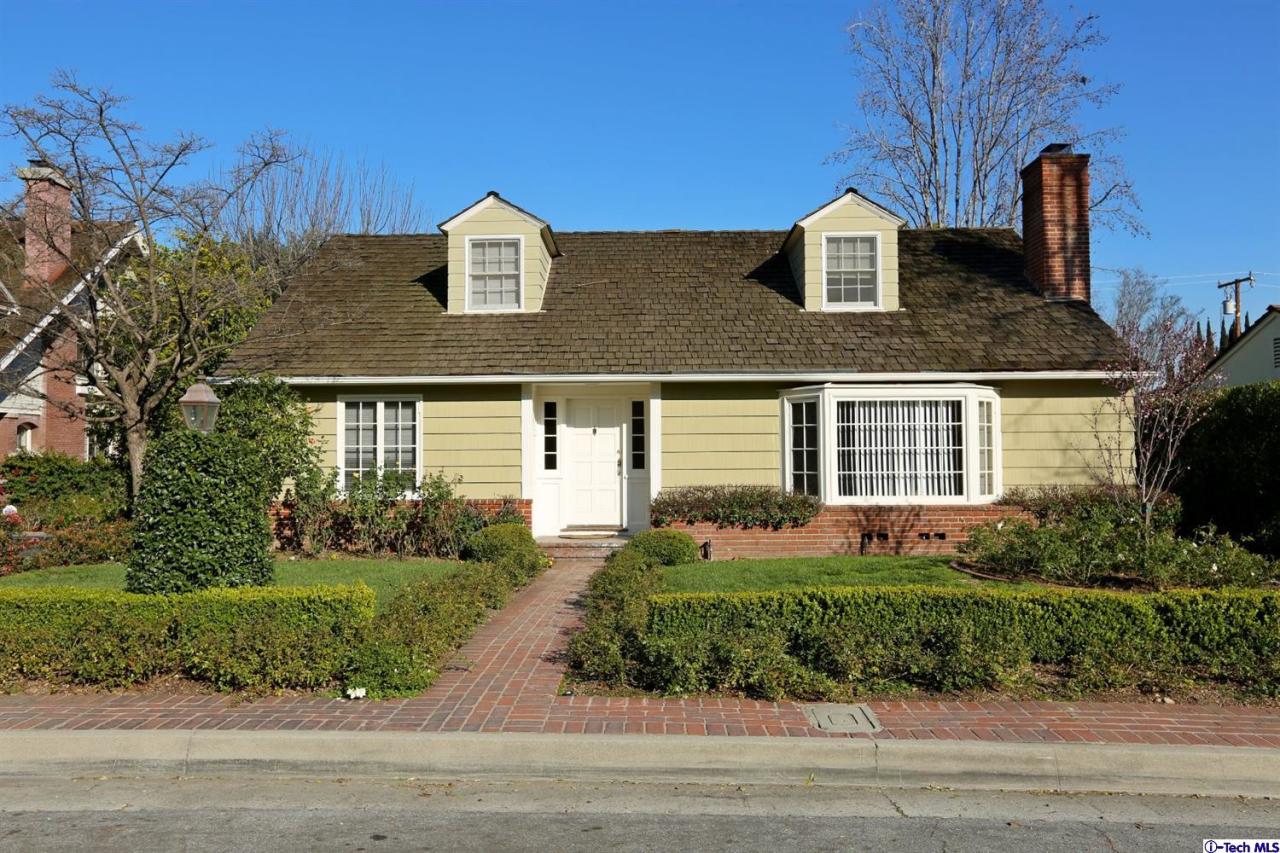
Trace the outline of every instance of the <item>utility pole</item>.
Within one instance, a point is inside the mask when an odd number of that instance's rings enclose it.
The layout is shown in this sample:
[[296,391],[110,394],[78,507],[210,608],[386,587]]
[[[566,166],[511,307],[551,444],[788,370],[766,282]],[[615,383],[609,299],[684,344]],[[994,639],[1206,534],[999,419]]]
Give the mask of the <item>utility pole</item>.
[[1242,331],[1241,326],[1242,306],[1241,301],[1241,286],[1247,283],[1250,287],[1254,286],[1254,274],[1250,271],[1247,276],[1229,281],[1217,284],[1218,289],[1224,289],[1230,287],[1234,289],[1233,298],[1224,299],[1224,306],[1223,315],[1234,313],[1234,320],[1230,340],[1233,341],[1239,338]]

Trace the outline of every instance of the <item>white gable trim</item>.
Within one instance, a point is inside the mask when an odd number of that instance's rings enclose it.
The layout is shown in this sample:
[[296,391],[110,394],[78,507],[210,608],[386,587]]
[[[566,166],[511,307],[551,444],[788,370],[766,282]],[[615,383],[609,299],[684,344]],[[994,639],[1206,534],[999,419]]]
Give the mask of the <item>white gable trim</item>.
[[146,248],[142,240],[140,229],[136,227],[115,244],[95,266],[92,271],[80,279],[66,295],[35,325],[31,331],[0,360],[0,371],[6,369],[48,326],[56,315],[73,302],[76,297],[83,291],[89,281],[97,277],[118,255],[131,241],[137,241],[140,248],[145,252]]
[[855,191],[850,190],[795,223],[800,227],[805,229],[812,223],[836,208],[848,204],[855,204],[873,214],[889,220],[899,226],[906,225],[906,220],[890,211],[862,196]]
[[1256,323],[1222,354],[1220,358],[1210,365],[1211,373],[1219,370],[1234,360],[1245,348],[1252,348],[1257,341],[1265,340],[1263,330],[1274,324],[1280,327],[1280,311],[1272,306]]
[[444,222],[439,224],[438,228],[444,232],[466,221],[477,214],[498,205],[531,223],[541,228],[549,228],[548,223],[509,202],[496,193],[490,193]]

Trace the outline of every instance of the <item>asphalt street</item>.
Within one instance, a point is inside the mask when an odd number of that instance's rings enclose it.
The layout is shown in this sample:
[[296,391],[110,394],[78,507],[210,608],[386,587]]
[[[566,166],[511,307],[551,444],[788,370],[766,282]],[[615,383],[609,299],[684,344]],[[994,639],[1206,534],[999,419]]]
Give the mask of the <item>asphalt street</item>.
[[0,778],[0,849],[29,851],[438,850],[638,851],[659,850],[741,851],[814,850],[923,851],[1202,851],[1205,838],[1280,838],[1280,802],[1265,800],[843,788],[822,786],[721,786],[558,782],[444,783],[404,779],[368,780],[299,779],[245,775],[214,778]]

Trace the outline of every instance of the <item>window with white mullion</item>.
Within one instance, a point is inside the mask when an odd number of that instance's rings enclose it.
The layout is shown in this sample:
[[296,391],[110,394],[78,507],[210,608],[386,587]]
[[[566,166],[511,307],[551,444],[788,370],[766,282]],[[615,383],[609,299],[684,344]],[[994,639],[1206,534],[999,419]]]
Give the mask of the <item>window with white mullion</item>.
[[520,283],[521,277],[520,239],[473,239],[468,242],[469,254],[468,285],[469,307],[476,310],[513,309],[521,305]]
[[344,490],[350,489],[359,479],[387,472],[406,474],[416,485],[419,447],[418,426],[418,404],[416,400],[350,400],[341,402],[343,422],[341,456],[342,475],[341,485]]
[[874,235],[841,234],[824,236],[825,279],[824,283],[826,304],[838,307],[875,307],[877,303],[878,277],[877,240]]

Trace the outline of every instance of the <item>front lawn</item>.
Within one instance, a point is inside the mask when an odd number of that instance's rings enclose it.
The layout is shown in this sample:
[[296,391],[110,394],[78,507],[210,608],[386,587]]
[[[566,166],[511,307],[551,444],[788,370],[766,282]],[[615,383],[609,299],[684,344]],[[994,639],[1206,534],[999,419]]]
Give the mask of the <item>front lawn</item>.
[[983,582],[950,568],[950,557],[850,556],[819,558],[794,558],[718,561],[680,565],[667,568],[664,575],[664,589],[668,592],[728,592],[765,591],[828,586],[893,586],[916,585],[945,586],[981,586]]
[[[413,581],[427,577],[441,577],[455,571],[462,563],[411,558],[401,560],[354,559],[276,560],[275,585],[279,587],[344,585],[362,581],[374,590],[377,597],[377,607],[380,611],[401,587]],[[78,588],[124,590],[125,567],[117,562],[74,566],[61,566],[22,572],[0,578],[0,588],[74,587]]]

